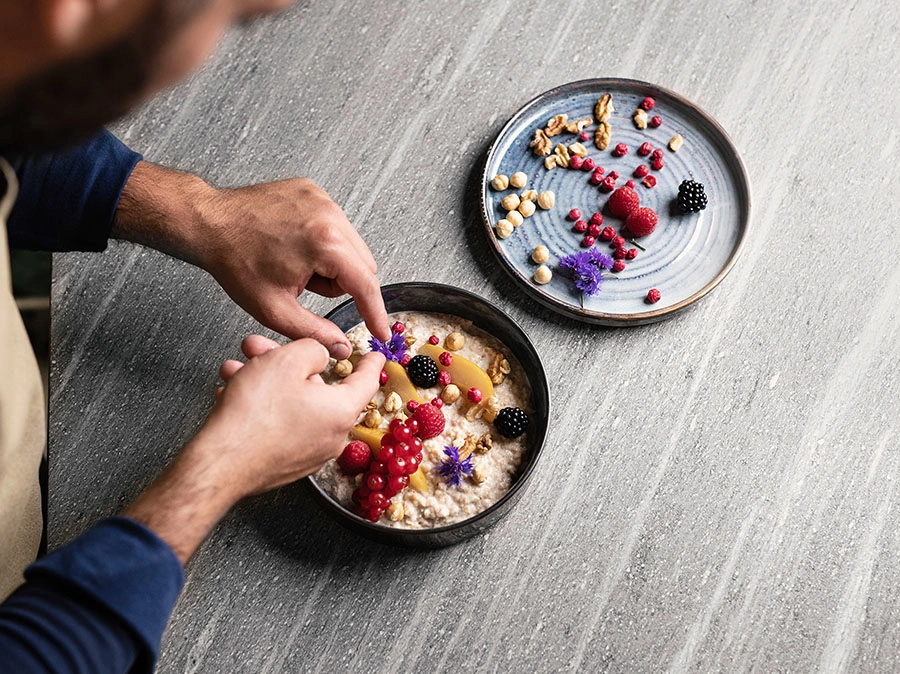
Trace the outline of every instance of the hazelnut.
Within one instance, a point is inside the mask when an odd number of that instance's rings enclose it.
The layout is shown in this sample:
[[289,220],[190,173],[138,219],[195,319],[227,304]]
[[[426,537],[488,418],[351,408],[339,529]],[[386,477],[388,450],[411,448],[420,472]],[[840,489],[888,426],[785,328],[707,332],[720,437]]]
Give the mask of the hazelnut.
[[523,172],[519,171],[510,176],[509,181],[509,185],[514,188],[518,189],[524,187],[527,182],[527,175]]
[[524,221],[522,214],[515,210],[507,212],[506,219],[515,227],[519,227]]
[[534,274],[534,279],[537,284],[545,284],[549,282],[552,278],[552,273],[549,267],[543,264],[537,268]]
[[507,219],[502,219],[498,221],[496,228],[497,236],[502,239],[508,238],[511,235],[515,228]]
[[510,211],[516,210],[519,207],[521,200],[518,194],[508,194],[500,203],[500,205],[503,210]]
[[555,203],[555,192],[548,190],[540,193],[537,197],[537,205],[544,210],[548,210],[554,207]]
[[522,192],[520,196],[521,200],[523,201],[527,200],[532,201],[536,201],[539,192],[533,189],[529,189]]
[[542,245],[538,245],[533,251],[531,257],[532,261],[538,264],[543,264],[549,260],[549,250],[546,246]]
[[465,342],[465,338],[462,333],[455,331],[447,335],[445,339],[445,349],[452,351],[457,351],[462,348]]
[[509,179],[506,175],[498,174],[491,181],[491,186],[494,190],[501,191],[507,189],[509,185]]
[[529,200],[524,200],[519,204],[517,209],[520,214],[525,218],[529,217],[533,215],[536,209],[534,202]]
[[445,404],[452,404],[460,398],[461,392],[457,385],[453,384],[446,385],[440,395]]
[[376,410],[370,410],[364,415],[363,423],[366,427],[371,428],[376,428],[381,425],[382,417],[380,413]]
[[340,360],[335,363],[334,368],[334,373],[338,376],[343,378],[348,376],[352,373],[353,369],[353,363],[349,360]]

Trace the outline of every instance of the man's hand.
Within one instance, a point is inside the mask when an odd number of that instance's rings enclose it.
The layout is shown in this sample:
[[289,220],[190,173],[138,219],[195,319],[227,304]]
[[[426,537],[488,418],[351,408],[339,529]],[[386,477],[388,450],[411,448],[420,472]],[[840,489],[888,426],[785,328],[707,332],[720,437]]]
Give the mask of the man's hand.
[[322,345],[308,338],[281,346],[258,335],[245,340],[243,348],[249,362],[226,361],[220,371],[227,384],[217,396],[217,402],[201,430],[160,477],[123,514],[146,524],[168,543],[184,563],[224,514],[241,498],[285,485],[317,471],[324,463],[340,454],[350,427],[377,390],[384,356],[372,352],[360,358],[352,374],[335,385],[326,384],[319,375],[328,364],[328,355]]
[[302,307],[296,299],[306,289],[330,298],[349,293],[354,299],[371,333],[384,340],[391,335],[376,273],[376,263],[366,245],[339,207],[310,180],[294,179],[228,190],[213,189],[199,178],[139,162],[122,193],[112,235],[146,245],[205,268],[240,306],[266,326],[293,339],[311,337],[327,347],[334,358],[349,357],[350,345],[340,328]]

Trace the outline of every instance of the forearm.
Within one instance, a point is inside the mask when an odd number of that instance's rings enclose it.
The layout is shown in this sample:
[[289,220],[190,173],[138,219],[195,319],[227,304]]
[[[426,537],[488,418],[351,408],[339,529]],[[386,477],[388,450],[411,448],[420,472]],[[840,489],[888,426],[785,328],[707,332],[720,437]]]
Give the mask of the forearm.
[[171,547],[180,561],[185,564],[219,521],[240,498],[245,495],[239,484],[229,476],[235,474],[215,458],[223,451],[212,434],[201,431],[150,487],[121,514],[143,524],[153,531]]
[[122,192],[113,222],[111,236],[150,247],[196,265],[202,265],[204,248],[203,243],[209,236],[204,230],[209,220],[207,213],[217,191],[196,175],[170,170],[141,160],[136,166]]

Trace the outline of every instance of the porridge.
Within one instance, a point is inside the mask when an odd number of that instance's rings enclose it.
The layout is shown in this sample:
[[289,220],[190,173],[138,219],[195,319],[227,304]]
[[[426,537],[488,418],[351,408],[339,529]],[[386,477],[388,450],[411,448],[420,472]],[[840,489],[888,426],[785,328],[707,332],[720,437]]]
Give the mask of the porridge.
[[349,360],[336,362],[324,376],[332,381],[349,374],[360,355],[376,348],[389,358],[381,375],[381,387],[351,430],[348,444],[339,458],[326,464],[315,476],[320,487],[346,508],[367,519],[394,527],[416,529],[442,526],[472,517],[498,501],[511,487],[523,455],[528,424],[529,385],[520,364],[498,340],[464,320],[438,313],[393,313],[392,339],[387,343],[372,339],[363,323],[347,333],[354,350]]

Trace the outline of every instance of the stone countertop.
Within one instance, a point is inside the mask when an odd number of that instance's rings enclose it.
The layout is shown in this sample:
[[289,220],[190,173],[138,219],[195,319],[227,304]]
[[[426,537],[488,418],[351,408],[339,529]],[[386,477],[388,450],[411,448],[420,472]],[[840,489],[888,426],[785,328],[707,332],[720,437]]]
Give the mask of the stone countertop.
[[[897,509],[900,228],[893,213],[900,97],[892,65],[900,62],[900,6],[887,2],[670,1],[593,3],[537,0],[431,3],[302,3],[286,14],[233,31],[199,74],[114,127],[123,139],[154,162],[193,171],[222,187],[302,175],[315,179],[342,205],[372,248],[384,283],[423,279],[462,286],[502,306],[532,338],[552,376],[553,431],[526,498],[490,532],[455,547],[425,553],[391,549],[359,539],[329,520],[300,485],[246,501],[231,512],[194,557],[164,641],[158,672],[174,672],[708,672],[885,672],[900,669],[900,514]],[[478,183],[486,149],[507,119],[530,98],[561,83],[592,77],[633,77],[673,89],[714,115],[738,146],[752,183],[751,233],[738,265],[713,293],[669,321],[637,328],[598,328],[556,316],[527,298],[494,261],[478,213]],[[126,504],[147,485],[198,427],[211,404],[219,361],[237,354],[242,336],[259,329],[203,272],[154,252],[115,242],[104,255],[68,254],[54,258],[49,543],[55,548]],[[308,297],[306,306],[323,313],[337,301]]]

